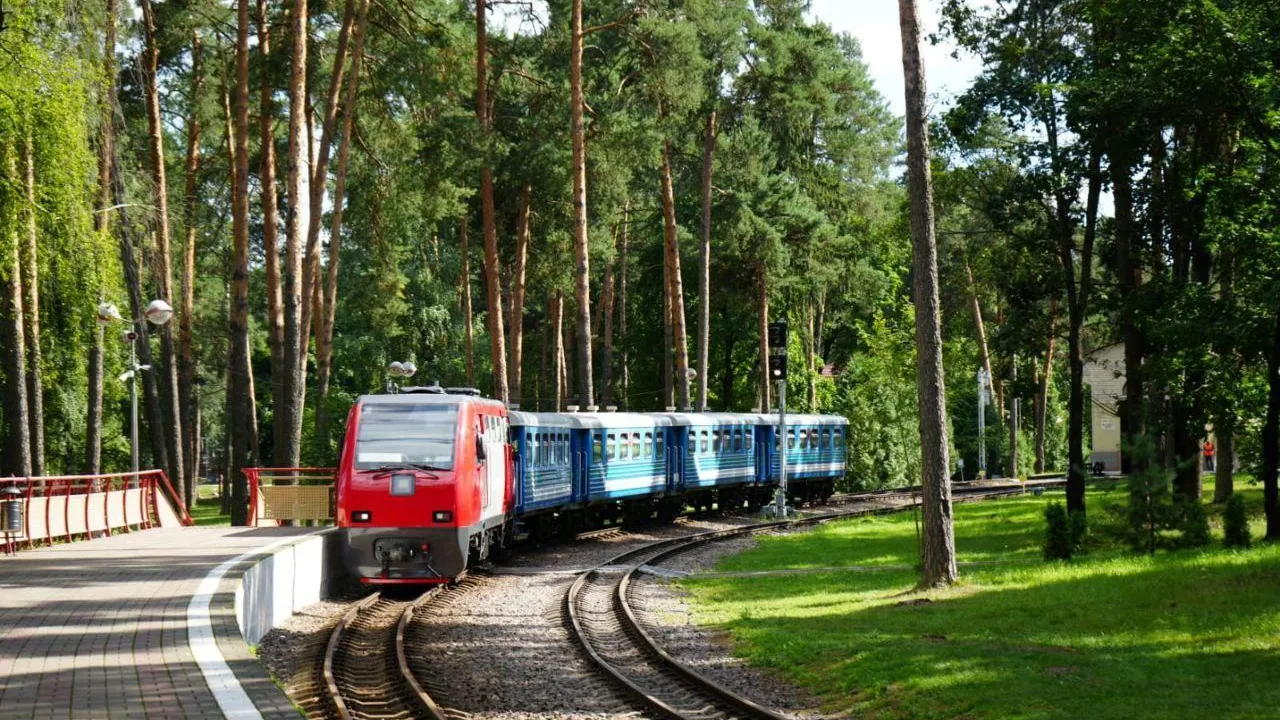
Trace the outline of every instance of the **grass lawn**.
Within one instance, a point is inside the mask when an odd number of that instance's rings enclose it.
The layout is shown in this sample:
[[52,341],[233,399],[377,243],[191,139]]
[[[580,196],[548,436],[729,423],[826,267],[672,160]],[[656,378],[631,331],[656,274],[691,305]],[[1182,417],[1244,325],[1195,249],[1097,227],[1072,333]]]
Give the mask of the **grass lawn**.
[[230,515],[220,513],[221,504],[218,498],[218,487],[214,485],[198,485],[197,496],[198,500],[196,505],[190,513],[196,526],[230,526]]
[[[793,536],[763,538],[757,548],[721,561],[718,571],[752,571],[788,568],[842,568],[823,572],[742,577],[691,577],[680,582],[692,593],[699,622],[730,632],[737,653],[814,691],[829,712],[876,718],[1280,718],[1280,546],[1258,546],[1248,551],[1177,551],[1142,557],[1096,538],[1088,556],[1068,563],[1041,561],[1044,506],[1062,493],[955,506],[956,534],[962,581],[946,591],[915,592],[916,530],[911,512],[844,522]],[[1090,489],[1091,517],[1103,521],[1103,505],[1123,503],[1124,490]],[[1245,488],[1252,515],[1261,516],[1260,491]],[[1253,536],[1260,537],[1263,525],[1257,516]]]

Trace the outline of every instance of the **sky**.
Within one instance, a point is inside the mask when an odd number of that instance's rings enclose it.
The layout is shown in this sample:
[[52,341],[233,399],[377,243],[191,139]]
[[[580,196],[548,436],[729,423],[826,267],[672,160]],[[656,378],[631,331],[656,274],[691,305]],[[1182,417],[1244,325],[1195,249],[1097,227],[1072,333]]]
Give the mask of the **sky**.
[[[811,16],[830,25],[834,31],[850,34],[858,39],[875,84],[896,115],[902,116],[905,112],[901,38],[898,20],[898,3],[893,0],[812,0]],[[922,35],[925,39],[922,46],[930,113],[950,105],[950,99],[965,90],[982,67],[976,58],[963,54],[957,59],[950,57],[955,48],[953,44],[931,46],[926,38],[938,28],[941,0],[919,0]]]

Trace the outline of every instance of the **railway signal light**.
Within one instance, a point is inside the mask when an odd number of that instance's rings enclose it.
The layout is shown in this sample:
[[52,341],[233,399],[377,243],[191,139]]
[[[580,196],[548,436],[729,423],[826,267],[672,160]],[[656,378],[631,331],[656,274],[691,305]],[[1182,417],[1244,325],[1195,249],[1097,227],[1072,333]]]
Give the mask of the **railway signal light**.
[[771,378],[775,380],[783,380],[787,378],[787,323],[784,319],[768,325],[769,369]]
[[769,361],[770,376],[775,380],[782,380],[787,378],[787,357],[784,355],[770,355]]

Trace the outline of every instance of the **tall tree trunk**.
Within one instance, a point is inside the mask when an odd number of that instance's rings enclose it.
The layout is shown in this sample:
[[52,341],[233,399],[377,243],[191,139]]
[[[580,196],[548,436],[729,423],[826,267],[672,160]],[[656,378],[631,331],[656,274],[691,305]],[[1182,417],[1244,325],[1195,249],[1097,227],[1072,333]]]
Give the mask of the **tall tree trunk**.
[[[1137,292],[1141,279],[1141,263],[1137,253],[1137,235],[1134,221],[1131,168],[1128,163],[1113,157],[1111,161],[1111,175],[1115,208],[1115,247],[1118,275],[1118,287],[1121,306],[1119,314],[1120,335],[1124,343],[1125,369],[1125,397],[1120,409],[1122,444],[1122,470],[1141,470],[1144,458],[1133,454],[1134,443],[1145,434],[1143,373],[1141,366],[1145,350],[1143,336],[1138,324]],[[1139,459],[1140,466],[1130,466],[1134,459]]]
[[[1234,407],[1219,408],[1214,419],[1214,427],[1213,431],[1217,452],[1215,459],[1215,482],[1214,503],[1225,503],[1234,490],[1235,451],[1234,446],[1234,438],[1238,428],[1238,422]],[[1221,250],[1219,281],[1221,306],[1229,313],[1236,312],[1234,280],[1237,254],[1233,246],[1229,244]],[[1220,355],[1238,360],[1233,347],[1219,349]],[[1233,373],[1238,378],[1238,369]]]
[[[723,411],[729,412],[735,410],[735,388],[733,366],[733,358],[739,333],[727,333],[725,339],[722,360],[721,391],[720,400]],[[728,311],[726,308],[722,313],[722,317],[728,318]]]
[[697,410],[705,413],[708,403],[710,310],[711,299],[710,292],[712,183],[714,152],[716,144],[717,114],[714,108],[708,114],[704,129],[704,141],[701,178],[701,240],[699,290],[698,370]]
[[591,340],[590,271],[587,218],[586,167],[583,115],[584,99],[582,73],[583,49],[582,0],[572,0],[571,54],[570,59],[573,215],[575,261],[575,297],[577,305],[578,357],[577,365],[579,389],[578,402],[584,409],[594,405],[592,346]]
[[1009,415],[1010,423],[1010,461],[1008,477],[1015,479],[1019,478],[1019,428],[1020,424],[1018,394],[1016,386],[1018,371],[1018,359],[1016,353],[1012,357],[1010,372],[1010,394],[1009,402],[1010,411]]
[[201,126],[197,109],[202,87],[202,47],[199,33],[192,32],[192,59],[191,113],[187,119],[187,146],[184,185],[184,217],[185,235],[179,316],[179,381],[183,454],[188,463],[185,474],[185,492],[188,508],[196,505],[195,479],[198,469],[198,444],[195,418],[197,410],[194,392],[196,369],[193,334],[194,316],[194,286],[196,269],[197,209],[196,184],[200,158],[199,153]]
[[1042,370],[1039,379],[1039,387],[1036,398],[1035,415],[1035,472],[1043,474],[1046,470],[1046,439],[1047,405],[1049,397],[1049,391],[1052,380],[1052,365],[1056,340],[1057,300],[1051,300],[1049,337]]
[[1280,304],[1275,308],[1275,314],[1271,347],[1267,360],[1268,400],[1262,434],[1262,465],[1260,474],[1264,490],[1264,511],[1266,522],[1266,539],[1270,541],[1280,540],[1280,493],[1278,489],[1277,476],[1280,469]]
[[[260,178],[263,221],[264,272],[266,281],[268,342],[271,355],[271,385],[272,407],[279,410],[285,403],[286,383],[284,313],[280,261],[279,234],[280,223],[278,205],[275,141],[274,133],[275,115],[274,91],[268,73],[263,71],[259,91]],[[258,55],[264,69],[270,65],[271,43],[271,30],[267,0],[258,0],[256,12]],[[286,436],[284,432],[273,432],[273,459],[282,457],[282,443]]]
[[[305,360],[308,344],[305,333],[312,326],[318,343],[323,332],[325,292],[320,281],[320,233],[333,134],[337,131],[339,100],[343,87],[350,34],[355,20],[355,0],[346,0],[334,54],[329,86],[325,97],[319,142],[315,149],[315,161],[310,179],[309,209],[304,267],[304,297],[317,299],[317,303],[304,303],[302,310],[302,326],[304,330],[301,353]],[[343,200],[335,192],[333,203],[335,209]]]
[[[115,59],[118,0],[107,0],[103,52],[103,83],[100,109],[101,131],[98,149],[98,190],[94,220],[95,233],[106,234],[111,232],[110,213],[112,190],[111,171],[115,142]],[[89,355],[85,473],[98,474],[101,470],[101,442],[104,382],[104,343],[105,329],[99,323]],[[99,277],[99,294],[101,299],[103,291]]]
[[669,284],[667,290],[670,297],[675,355],[675,381],[678,392],[678,408],[682,411],[690,408],[690,389],[688,343],[680,254],[675,217],[675,206],[669,141],[663,141],[662,189],[665,245]]
[[552,408],[553,412],[562,412],[564,408],[565,382],[565,374],[564,370],[565,356],[563,341],[563,296],[561,291],[556,290],[551,300],[550,321],[552,340],[552,359],[554,379],[552,384],[554,400]]
[[[148,118],[148,137],[151,165],[150,170],[156,198],[155,251],[153,272],[160,298],[173,306],[171,255],[163,133],[157,82],[158,53],[154,11],[150,0],[141,0],[145,32],[144,70],[143,74]],[[182,413],[180,407],[177,355],[172,324],[167,323],[160,327],[162,366],[151,371],[163,373],[160,384],[164,419],[167,424],[165,433],[168,462],[166,470],[182,501],[186,504],[186,474],[182,451]]]
[[[488,140],[491,128],[487,90],[487,55],[486,0],[476,0],[476,75],[477,79],[476,108],[477,121],[482,140],[485,144],[481,169],[481,198],[484,245],[484,264],[487,310],[486,315],[492,365],[494,396],[505,403],[509,398],[506,345],[494,203],[493,174],[489,159]],[[590,351],[588,347],[587,356],[589,365]],[[586,382],[590,385],[590,377]]]
[[771,378],[769,368],[769,356],[768,335],[769,313],[768,299],[767,272],[762,261],[757,266],[758,337],[759,341],[759,388],[760,411],[764,413],[770,412],[771,402]]
[[[242,470],[250,465],[256,439],[251,431],[256,414],[253,397],[248,328],[249,263],[248,190],[248,97],[249,11],[247,2],[239,2],[237,15],[236,78],[233,123],[228,144],[233,150],[232,196],[233,244],[231,275],[230,343],[227,428],[231,437],[228,473],[231,490],[230,514],[233,525],[245,525],[247,516],[247,486]],[[260,53],[269,51],[260,42],[267,37],[265,0],[258,0]],[[264,142],[264,152],[268,151],[271,142]],[[265,190],[268,179],[263,176]]]
[[806,298],[805,308],[806,312],[806,331],[805,336],[806,370],[808,397],[808,407],[810,412],[817,412],[817,374],[815,346],[816,342],[815,329],[815,311],[814,304],[811,298]]
[[350,76],[345,90],[341,135],[329,238],[327,278],[323,288],[324,298],[321,304],[316,345],[318,399],[316,409],[317,437],[323,443],[327,443],[329,419],[327,405],[330,390],[336,309],[342,240],[342,228],[349,156],[367,25],[369,0],[361,0],[357,14],[354,49],[352,54]]
[[276,465],[296,468],[300,463],[302,426],[305,398],[305,358],[303,354],[304,337],[308,329],[302,325],[303,304],[312,301],[303,276],[302,255],[309,224],[309,207],[310,151],[307,136],[310,117],[307,100],[308,0],[293,0],[291,7],[292,52],[289,94],[289,155],[287,177],[287,232],[284,271],[284,308],[285,348],[283,360],[285,369],[283,402],[276,412],[275,432],[283,436],[277,450]]
[[571,394],[574,390],[574,353],[569,350],[578,336],[577,331],[570,314],[566,312],[564,318],[564,332],[562,340],[562,347],[564,351],[561,356],[564,377],[563,386],[565,390],[565,403],[569,403],[570,398],[574,399],[573,404],[581,409],[585,410],[585,406],[582,406],[577,396]]
[[474,336],[471,293],[470,256],[467,219],[464,215],[459,221],[459,233],[461,260],[461,265],[459,283],[459,300],[464,322],[465,362],[467,386],[475,387],[474,358]]
[[[601,347],[599,395],[601,406],[606,408],[614,404],[612,391],[613,375],[613,341],[614,330],[613,315],[616,298],[616,258],[606,264],[602,286],[600,311],[599,315],[602,324],[601,337]],[[615,246],[618,230],[615,226]]]
[[[24,294],[22,284],[20,243],[16,226],[2,230],[3,253],[0,264],[0,328],[3,332],[0,344],[3,348],[4,398],[3,414],[7,425],[3,472],[8,475],[31,476],[32,470],[28,397],[26,381],[26,353],[23,313]],[[0,146],[6,178],[18,178],[18,171],[15,148],[7,142]],[[0,191],[9,197],[0,197],[1,203],[11,206],[19,205],[13,185]]]
[[922,462],[923,551],[921,587],[935,587],[953,583],[957,576],[952,516],[937,264],[933,211],[928,130],[925,106],[925,72],[920,58],[918,16],[915,0],[899,0],[907,112],[908,163],[907,168],[911,212],[910,221],[913,244],[914,299],[916,310],[917,374]]
[[630,409],[629,398],[630,368],[629,359],[628,310],[628,262],[629,240],[629,198],[624,203],[622,227],[619,239],[619,256],[618,303],[619,341],[622,347],[620,361],[621,375],[620,379],[621,397],[620,408],[625,411]]
[[677,409],[675,399],[674,376],[674,349],[672,308],[670,288],[670,268],[666,260],[666,244],[664,239],[663,247],[661,309],[663,321],[663,338],[661,376],[663,388],[663,400],[662,405],[666,408]]
[[527,258],[530,238],[531,184],[527,181],[522,184],[519,214],[517,218],[515,254],[511,282],[511,299],[509,328],[510,340],[509,346],[510,356],[508,389],[512,403],[518,404],[522,403],[523,386],[524,316]]
[[45,454],[42,385],[38,252],[38,235],[34,143],[29,132],[25,138],[22,151],[25,181],[25,202],[27,229],[21,260],[23,275],[21,280],[25,296],[23,306],[24,312],[26,349],[27,353],[26,374],[32,473],[38,476],[45,475]]
[[[547,411],[544,403],[547,393],[548,384],[547,380],[551,340],[550,320],[547,316],[542,324],[541,340],[539,349],[540,361],[537,379],[535,407],[540,412]],[[548,316],[551,310],[548,305]]]

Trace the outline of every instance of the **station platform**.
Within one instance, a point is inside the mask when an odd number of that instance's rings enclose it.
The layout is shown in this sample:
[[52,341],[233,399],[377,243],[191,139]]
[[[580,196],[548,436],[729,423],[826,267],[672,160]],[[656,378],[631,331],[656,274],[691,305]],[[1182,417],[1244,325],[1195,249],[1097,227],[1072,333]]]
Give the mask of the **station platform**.
[[26,551],[0,560],[0,720],[124,718],[128,719],[299,718],[298,712],[251,653],[236,621],[236,593],[246,573],[275,548],[316,533],[316,528],[185,528],[152,529]]

